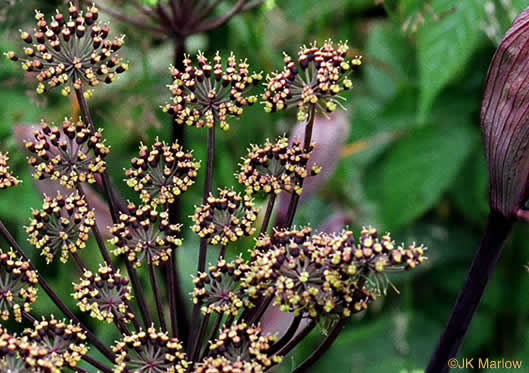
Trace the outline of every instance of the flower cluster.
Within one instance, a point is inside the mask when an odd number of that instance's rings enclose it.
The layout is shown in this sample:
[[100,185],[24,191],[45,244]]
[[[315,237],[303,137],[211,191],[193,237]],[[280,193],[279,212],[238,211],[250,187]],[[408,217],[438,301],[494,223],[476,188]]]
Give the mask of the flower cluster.
[[265,370],[272,366],[281,362],[282,358],[276,355],[270,354],[269,351],[276,338],[271,335],[263,335],[261,328],[243,323],[238,323],[221,331],[217,339],[211,343],[209,347],[210,353],[213,357],[223,357],[230,361],[235,362],[239,360],[247,362],[252,362],[260,364]]
[[11,334],[5,329],[0,327],[0,372],[19,373],[27,372],[44,373],[59,373],[65,364],[64,360],[60,354],[54,354],[42,344],[29,340],[26,336],[20,337]]
[[175,338],[171,338],[166,334],[152,327],[145,331],[141,331],[126,336],[113,347],[113,351],[116,355],[116,364],[113,373],[140,372],[144,371],[149,372],[182,373],[187,371],[189,365],[181,343]]
[[249,65],[244,61],[237,62],[233,54],[228,57],[226,69],[222,66],[222,59],[218,53],[213,59],[213,66],[209,63],[208,59],[200,52],[197,57],[198,67],[193,66],[192,61],[187,57],[183,60],[184,68],[183,72],[173,67],[171,71],[173,82],[169,87],[173,96],[172,101],[164,107],[164,111],[174,116],[175,123],[179,125],[213,128],[217,122],[220,127],[225,130],[229,129],[228,116],[237,117],[242,115],[244,107],[257,102],[257,97],[248,95],[249,91],[262,80],[261,74],[249,72]]
[[187,190],[195,181],[200,164],[193,157],[192,153],[186,153],[182,147],[176,142],[170,146],[157,140],[150,150],[146,145],[141,145],[138,157],[132,159],[132,168],[126,171],[127,184],[140,194],[141,198],[144,203],[166,204],[167,203],[172,204],[179,195]]
[[120,222],[111,228],[112,239],[109,241],[116,246],[113,252],[116,255],[126,254],[128,260],[133,263],[137,267],[141,267],[145,261],[149,264],[159,265],[160,261],[164,262],[168,260],[174,250],[182,244],[182,240],[178,236],[180,230],[180,226],[169,222],[169,215],[167,211],[159,212],[150,205],[142,205],[138,207],[131,203],[128,206],[129,213],[120,213]]
[[18,351],[19,349],[20,339],[8,333],[8,331],[2,327],[0,327],[0,372],[22,372],[25,367],[25,363],[20,357]]
[[377,294],[365,288],[368,276],[391,270],[407,270],[425,261],[424,248],[412,245],[407,249],[396,247],[388,233],[379,241],[377,232],[372,228],[363,228],[359,242],[355,242],[352,232],[348,231],[330,235],[325,233],[313,234],[309,227],[302,230],[284,231],[275,231],[272,236],[261,236],[253,253],[251,268],[244,285],[251,296],[257,296],[263,292],[268,296],[273,296],[274,302],[282,311],[316,318],[323,314],[338,314],[347,316],[365,309]]
[[70,254],[74,254],[85,247],[89,237],[89,232],[95,223],[95,214],[93,210],[89,210],[86,200],[76,192],[66,197],[62,196],[59,192],[54,199],[45,195],[42,210],[33,210],[33,218],[30,223],[26,228],[31,244],[41,251],[41,255],[45,256],[47,263],[51,263],[60,250],[60,259],[63,263],[67,262]]
[[[85,85],[92,87],[96,87],[102,82],[109,84],[116,80],[117,75],[127,70],[128,66],[115,54],[124,44],[124,36],[109,40],[108,36],[110,31],[108,27],[100,25],[97,21],[99,12],[95,5],[83,12],[71,5],[66,16],[59,12],[48,22],[40,11],[36,11],[36,28],[33,35],[25,31],[21,31],[20,38],[28,44],[24,51],[24,57],[20,57],[13,51],[6,53],[7,58],[13,61],[21,61],[23,69],[28,72],[36,72],[39,83],[37,89],[37,93],[43,93],[49,88],[63,87],[62,94],[69,95],[73,88],[78,91]],[[91,95],[87,90],[86,95]]]
[[99,265],[99,270],[95,274],[88,270],[84,271],[83,276],[80,283],[74,285],[74,292],[73,296],[78,302],[77,304],[82,312],[89,312],[92,317],[101,320],[105,320],[110,323],[117,319],[126,323],[130,321],[134,318],[134,314],[128,309],[128,303],[132,298],[129,280],[121,275],[119,269],[115,273],[109,264]]
[[255,361],[244,361],[238,360],[232,361],[222,356],[216,357],[209,357],[205,359],[194,368],[193,373],[264,373],[266,369],[262,365]]
[[[40,321],[35,322],[33,328],[24,330],[24,335],[27,342],[34,344],[45,350],[41,350],[43,357],[58,368],[69,366],[73,368],[77,366],[82,357],[86,355],[88,351],[88,347],[85,342],[86,336],[80,326],[56,320],[52,317],[49,321],[44,319]],[[30,356],[26,357],[26,361],[32,361],[30,352]],[[39,364],[38,360],[33,363]]]
[[253,202],[250,197],[246,195],[242,197],[232,190],[224,189],[219,189],[219,196],[215,198],[212,194],[207,199],[206,204],[196,208],[193,218],[194,223],[192,230],[198,234],[201,238],[206,238],[210,244],[215,245],[219,244],[224,246],[231,242],[234,242],[243,236],[250,236],[255,232],[254,223],[257,218],[258,211],[254,206]]
[[249,267],[247,262],[241,257],[239,257],[231,262],[226,262],[222,257],[218,262],[216,266],[209,266],[207,273],[199,273],[193,280],[195,287],[193,293],[193,303],[202,305],[201,309],[204,314],[208,314],[215,313],[236,316],[240,312],[243,307],[252,307],[240,283],[248,271]]
[[[246,60],[237,61],[233,54],[223,60],[218,53],[210,61],[199,52],[194,63],[187,55],[179,68],[172,67],[171,101],[162,109],[173,117],[174,126],[185,125],[209,129],[204,204],[195,208],[192,230],[200,236],[199,272],[194,278],[192,322],[187,323],[177,270],[176,251],[181,244],[177,199],[196,182],[200,163],[177,142],[167,144],[157,139],[152,146],[142,145],[125,174],[127,185],[139,194],[142,204],[122,205],[106,173],[107,145],[93,124],[86,100],[100,83],[112,83],[128,66],[117,56],[125,37],[109,39],[110,28],[98,23],[99,10],[93,5],[83,12],[71,3],[67,13],[58,13],[48,21],[37,10],[35,31],[20,33],[26,44],[23,57],[8,51],[8,59],[21,62],[24,69],[38,79],[37,93],[60,87],[64,95],[75,93],[83,120],[65,119],[60,127],[43,122],[25,142],[35,179],[50,179],[77,191],[67,196],[44,197],[43,209],[36,211],[26,229],[30,241],[50,263],[58,256],[66,263],[71,255],[83,272],[72,294],[80,310],[99,320],[113,323],[120,335],[111,348],[77,318],[60,297],[44,281],[32,265],[11,252],[0,252],[0,318],[33,321],[19,338],[0,327],[0,372],[58,373],[66,369],[85,372],[80,366],[81,358],[95,369],[116,373],[260,373],[271,370],[299,340],[292,340],[302,318],[313,318],[301,336],[306,336],[319,318],[330,315],[344,323],[346,317],[367,308],[379,293],[371,284],[390,270],[410,270],[425,261],[423,246],[397,247],[388,234],[380,238],[373,228],[364,228],[357,241],[350,230],[332,234],[315,233],[309,228],[276,230],[266,234],[276,195],[286,191],[292,198],[291,218],[306,178],[320,173],[320,167],[307,167],[314,145],[309,144],[315,112],[333,112],[337,107],[341,92],[353,86],[348,74],[362,62],[360,56],[347,60],[348,48],[345,44],[302,47],[296,62],[286,54],[284,71],[269,76],[263,96],[266,111],[278,111],[297,106],[299,121],[309,119],[304,144],[283,137],[260,146],[251,145],[236,177],[247,191],[242,195],[227,188],[212,194],[216,126],[227,131],[229,119],[241,116],[246,107],[259,101],[251,92],[262,80],[262,74],[251,72]],[[160,16],[171,37],[187,35],[177,32],[181,24],[204,31],[226,21],[230,17],[255,5],[239,1],[228,15],[210,24],[201,22],[219,5],[217,0],[194,19],[186,19],[186,10],[174,2],[158,3],[156,11],[140,6],[142,12]],[[251,198],[260,191],[270,196],[262,231],[247,261],[240,256],[230,262],[223,258],[228,244],[254,234],[258,211]],[[113,220],[108,232],[99,232],[80,183],[93,183],[101,179]],[[270,303],[296,317],[281,340],[265,334],[258,324]],[[50,317],[37,322],[29,312],[35,300],[39,283],[61,311],[72,319],[69,323]],[[97,270],[89,271],[77,253],[87,245],[91,229],[105,261]],[[123,276],[110,260],[102,233],[109,233],[113,254],[126,256],[128,277]],[[6,155],[0,152],[0,190],[20,183],[9,171]],[[208,245],[220,245],[220,259],[205,271]],[[145,288],[134,267],[148,266],[151,289]],[[87,355],[89,343],[108,359],[103,362]],[[23,257],[22,250],[1,224],[1,233]],[[166,281],[159,292],[157,274]],[[166,323],[165,309],[169,309],[171,324]],[[333,340],[329,337],[321,346],[328,347]],[[156,307],[156,325],[150,313]],[[303,363],[295,371],[306,370],[307,363]],[[320,349],[308,361],[318,359]],[[132,288],[137,307],[132,305]]]
[[315,106],[321,113],[332,112],[336,110],[338,103],[337,99],[342,91],[352,88],[352,83],[348,76],[353,67],[361,66],[361,57],[355,56],[350,62],[346,60],[349,47],[345,44],[341,43],[335,47],[331,41],[326,41],[322,47],[318,48],[315,43],[308,47],[302,47],[298,54],[297,64],[289,55],[285,54],[284,60],[285,64],[284,70],[267,77],[267,88],[262,97],[267,112],[280,111],[296,105],[298,109],[298,122],[306,120],[310,107]]
[[297,141],[289,145],[287,137],[282,137],[273,143],[267,139],[264,145],[260,147],[255,145],[250,148],[247,157],[243,159],[238,176],[239,182],[244,185],[251,194],[261,191],[265,193],[273,193],[278,194],[282,191],[299,194],[301,194],[303,181],[306,177],[315,175],[320,172],[320,168],[314,165],[308,172],[307,165],[313,145],[309,151],[304,150],[303,146]]
[[0,190],[9,188],[18,185],[21,181],[14,176],[10,173],[8,164],[7,163],[9,159],[7,153],[0,153]]
[[0,317],[4,320],[8,320],[12,313],[16,321],[22,322],[22,312],[30,312],[32,304],[37,301],[37,289],[38,279],[36,271],[33,270],[29,262],[25,261],[18,257],[13,251],[6,252],[0,251],[0,278],[2,279],[0,283]]
[[[352,274],[361,271],[372,273],[381,273],[385,271],[398,270],[410,270],[421,264],[427,259],[424,255],[425,249],[423,245],[417,246],[414,242],[406,248],[402,246],[396,246],[389,233],[387,233],[380,238],[376,229],[372,227],[364,227],[361,231],[359,241],[355,246],[355,240],[351,231],[344,231],[338,234],[332,236],[334,244],[340,249],[333,254],[333,264],[342,266],[345,272]],[[317,238],[321,239],[322,235]]]
[[105,146],[101,130],[94,133],[81,121],[75,122],[65,118],[61,129],[42,121],[40,128],[34,131],[32,140],[26,140],[25,147],[33,155],[28,159],[29,163],[34,169],[34,178],[39,179],[51,178],[58,181],[67,188],[72,189],[80,182],[95,183],[95,175],[104,173],[106,167],[104,159],[109,152],[109,148]]

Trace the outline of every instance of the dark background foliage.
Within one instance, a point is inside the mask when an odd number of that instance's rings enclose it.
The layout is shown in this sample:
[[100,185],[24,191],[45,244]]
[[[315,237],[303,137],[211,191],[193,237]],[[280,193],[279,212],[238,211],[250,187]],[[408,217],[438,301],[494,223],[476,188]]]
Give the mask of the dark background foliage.
[[[282,50],[295,54],[299,45],[315,40],[348,40],[354,51],[364,56],[364,65],[355,78],[355,86],[346,104],[350,133],[335,172],[326,186],[302,206],[295,224],[317,227],[333,214],[344,213],[351,217],[354,230],[369,224],[392,232],[396,242],[423,242],[429,247],[429,262],[418,270],[391,279],[400,295],[390,285],[387,296],[377,301],[368,312],[350,321],[341,338],[313,371],[359,372],[376,373],[423,369],[447,318],[479,240],[487,213],[487,178],[479,130],[480,101],[491,56],[513,17],[528,5],[528,0],[389,0],[385,1],[365,0],[281,0],[234,19],[228,25],[207,36],[200,35],[189,38],[187,48],[192,53],[200,49],[211,55],[218,49],[224,56],[232,50],[237,56],[246,57],[255,69],[269,71],[282,67]],[[167,68],[172,60],[170,43],[153,39],[148,33],[111,21],[115,30],[128,34],[123,52],[132,67],[119,83],[97,91],[90,103],[97,125],[105,129],[104,134],[112,150],[108,165],[114,182],[128,199],[136,198],[121,180],[139,141],[151,144],[156,137],[169,138],[169,121],[159,108],[168,98],[169,74]],[[510,241],[470,331],[461,356],[524,359],[525,371],[529,370],[529,275],[523,266],[529,262],[529,227],[520,224]],[[2,58],[0,65],[0,149],[11,153],[13,170],[25,181],[20,187],[1,193],[0,214],[42,269],[44,262],[26,241],[24,227],[33,208],[40,208],[40,198],[14,134],[14,126],[37,124],[41,117],[57,122],[72,114],[72,102],[54,94],[36,97],[33,81],[24,76],[19,67]],[[295,124],[294,114],[263,115],[262,107],[255,106],[231,125],[231,131],[219,137],[219,150],[215,172],[215,186],[235,186],[234,172],[248,145],[288,132]],[[8,10],[3,0],[0,23],[2,52],[19,46],[17,28],[31,24],[34,6],[49,14],[61,1],[23,0]],[[198,251],[198,241],[187,228],[180,252],[182,275],[188,290]],[[47,266],[48,278],[70,304],[74,278],[71,264]],[[188,131],[187,145],[199,159],[205,160],[205,132],[193,128]],[[198,184],[184,196],[184,225],[189,226],[193,206],[201,200],[201,188]],[[300,361],[317,343],[321,336],[316,332],[292,359]],[[50,313],[54,308],[43,293],[36,313]],[[93,242],[82,254],[95,267],[98,259]],[[247,239],[232,250],[231,255],[246,251],[253,241]],[[325,334],[326,326],[322,324],[317,332]],[[293,362],[286,361],[285,371]]]

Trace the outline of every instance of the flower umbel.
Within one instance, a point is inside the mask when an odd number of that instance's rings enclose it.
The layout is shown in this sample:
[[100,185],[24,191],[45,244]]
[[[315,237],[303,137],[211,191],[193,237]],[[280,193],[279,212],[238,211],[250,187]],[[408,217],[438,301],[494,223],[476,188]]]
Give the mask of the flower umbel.
[[25,329],[24,334],[28,341],[36,344],[46,349],[47,352],[45,356],[60,367],[67,366],[72,367],[76,367],[79,362],[88,351],[88,347],[85,343],[86,335],[78,325],[57,320],[52,317],[48,322],[48,320],[36,321],[32,329]]
[[[43,93],[50,88],[63,87],[62,94],[69,95],[73,89],[80,90],[83,86],[96,87],[102,82],[109,84],[117,80],[117,75],[127,70],[128,66],[115,53],[124,45],[124,36],[118,37],[113,40],[108,39],[110,29],[106,26],[102,26],[97,22],[99,11],[95,6],[89,7],[84,13],[71,4],[67,16],[59,12],[51,18],[50,22],[46,21],[43,14],[37,11],[35,17],[37,24],[33,35],[21,30],[21,39],[28,45],[24,50],[24,57],[19,57],[13,51],[6,53],[7,58],[13,61],[20,61],[24,70],[28,72],[36,72],[39,83],[37,89],[37,93]],[[89,91],[85,91],[85,95],[90,96]]]
[[146,146],[142,144],[140,147],[139,156],[132,159],[132,168],[126,171],[127,184],[140,194],[141,198],[144,203],[166,204],[167,203],[172,204],[179,195],[187,190],[190,186],[194,184],[200,164],[193,157],[191,152],[186,153],[182,147],[176,142],[170,146],[157,140],[150,149]]
[[27,160],[34,169],[33,176],[37,179],[47,179],[58,180],[61,184],[70,189],[74,188],[79,182],[95,183],[95,175],[104,173],[106,166],[104,159],[109,152],[109,148],[105,146],[101,130],[94,133],[81,121],[75,122],[65,118],[61,129],[55,126],[51,126],[45,121],[41,121],[41,127],[34,131],[32,140],[26,140],[25,146],[28,151],[34,155]]
[[14,176],[10,173],[8,164],[7,163],[9,159],[7,153],[0,152],[0,190],[9,188],[18,185],[21,181]]
[[222,356],[216,357],[208,357],[194,367],[193,373],[261,373],[265,372],[266,368],[256,361],[241,361],[240,359],[232,361]]
[[0,249],[0,317],[4,320],[8,320],[12,314],[17,322],[22,322],[22,312],[30,312],[32,305],[37,299],[37,288],[38,280],[36,271],[33,270],[29,262],[22,260],[12,251],[4,252]]
[[126,336],[113,347],[113,351],[116,355],[116,364],[113,373],[140,372],[144,372],[153,373],[157,372],[174,373],[182,373],[186,372],[189,365],[181,343],[175,338],[171,338],[166,334],[152,327],[145,331],[141,331]]
[[210,195],[207,200],[206,204],[196,208],[193,218],[194,223],[192,230],[198,234],[201,238],[207,238],[209,243],[213,245],[219,244],[224,246],[231,242],[236,242],[241,236],[250,236],[255,232],[254,223],[257,217],[258,210],[254,206],[250,197],[246,195],[242,197],[232,190],[224,189],[219,189],[219,196],[217,197]]
[[105,320],[110,323],[117,319],[126,323],[130,321],[134,318],[134,314],[128,309],[128,301],[132,300],[131,291],[131,287],[129,284],[129,280],[121,275],[119,269],[115,273],[107,263],[100,265],[97,273],[85,270],[80,283],[74,285],[74,292],[73,297],[78,301],[78,305],[81,311],[85,312],[89,312],[92,317],[101,320]]
[[297,63],[286,53],[284,58],[285,66],[284,70],[267,77],[267,88],[262,97],[267,112],[281,111],[293,106],[298,106],[298,121],[305,121],[311,105],[315,105],[321,113],[334,112],[339,104],[338,100],[340,92],[352,88],[352,83],[348,76],[353,68],[361,65],[362,60],[360,56],[356,56],[349,62],[346,58],[349,48],[345,43],[339,43],[336,47],[331,41],[327,41],[319,49],[314,42],[310,47],[303,46],[299,51]]
[[114,237],[109,241],[117,247],[113,252],[116,255],[126,254],[129,261],[133,263],[136,267],[140,267],[145,263],[157,265],[168,260],[172,252],[182,244],[182,240],[178,237],[180,230],[180,226],[176,224],[170,224],[167,211],[159,212],[152,205],[141,205],[137,207],[130,202],[128,206],[129,214],[120,213],[120,223],[114,225],[111,229],[111,233]]
[[232,362],[237,362],[238,360],[258,363],[267,369],[276,364],[282,361],[281,357],[273,354],[270,356],[269,352],[271,345],[277,340],[274,336],[262,334],[262,330],[257,326],[251,326],[245,323],[238,323],[221,331],[217,339],[210,344],[209,349],[212,356],[219,357],[223,357]]
[[227,66],[223,68],[222,59],[218,53],[213,59],[213,66],[209,63],[208,59],[200,52],[197,57],[198,67],[193,66],[191,59],[187,57],[183,60],[184,70],[180,71],[174,67],[170,68],[173,79],[173,84],[169,86],[173,97],[171,102],[164,107],[164,111],[174,116],[175,124],[212,128],[217,120],[220,127],[225,130],[229,130],[228,117],[240,117],[243,112],[243,107],[254,104],[257,100],[256,96],[248,95],[249,91],[262,80],[262,75],[258,73],[249,73],[249,65],[244,61],[237,62],[233,53],[227,60]]
[[[306,177],[315,175],[320,172],[320,168],[316,166],[312,167],[308,172],[307,167],[307,163],[310,157],[310,151],[306,152],[301,144],[297,141],[289,145],[287,137],[282,137],[273,143],[267,140],[263,146],[259,147],[255,145],[251,146],[247,157],[243,159],[238,177],[239,182],[244,185],[249,193],[259,192],[279,194],[282,191],[301,194],[302,190],[302,182]],[[312,151],[313,145],[310,146]]]
[[62,196],[59,192],[54,199],[45,195],[42,210],[33,210],[33,218],[26,230],[29,236],[30,243],[37,248],[41,250],[41,255],[46,256],[46,263],[51,263],[60,250],[60,258],[61,262],[66,263],[70,255],[76,253],[85,247],[89,237],[89,232],[95,223],[95,214],[93,210],[89,210],[86,200],[76,192],[66,197]]
[[193,303],[202,305],[201,309],[204,314],[208,314],[215,313],[236,316],[244,306],[248,307],[252,306],[248,298],[240,284],[241,280],[249,269],[248,263],[241,257],[240,257],[231,262],[226,262],[222,257],[218,262],[216,266],[209,266],[207,273],[199,273],[193,280],[195,287],[193,294]]
[[324,314],[337,314],[347,317],[366,308],[380,291],[377,287],[371,291],[372,286],[367,281],[371,274],[380,274],[388,270],[407,270],[425,261],[424,248],[412,245],[407,249],[396,247],[388,234],[378,241],[376,229],[370,228],[363,228],[359,244],[355,242],[352,232],[348,231],[330,235],[325,233],[313,234],[309,227],[302,230],[275,231],[272,236],[262,236],[257,243],[245,284],[250,295],[257,296],[263,292],[269,296],[273,296],[274,302],[283,312],[292,312],[296,315],[307,315],[315,319]]

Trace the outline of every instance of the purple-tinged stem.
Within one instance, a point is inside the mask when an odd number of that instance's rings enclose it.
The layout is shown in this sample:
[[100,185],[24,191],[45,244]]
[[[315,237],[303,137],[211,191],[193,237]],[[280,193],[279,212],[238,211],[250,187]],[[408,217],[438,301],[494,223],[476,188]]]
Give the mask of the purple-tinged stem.
[[203,340],[207,327],[210,316],[209,314],[206,314],[202,319],[200,326],[197,332],[197,336],[195,339],[192,351],[189,354],[190,357],[192,362],[197,362],[199,353],[201,349],[202,343],[203,345]]
[[167,329],[164,313],[159,290],[158,283],[153,263],[149,263],[149,274],[151,283],[153,288],[153,292],[154,296],[159,320],[161,329],[165,332]]
[[91,357],[87,355],[86,355],[82,357],[82,359],[91,365],[105,373],[113,373],[113,370],[107,367],[98,361]]
[[260,235],[266,234],[270,220],[273,210],[276,198],[276,193],[272,192],[269,197],[265,214],[261,228],[260,233]]
[[312,366],[316,362],[325,354],[332,345],[337,338],[340,333],[343,329],[346,323],[347,319],[345,318],[340,318],[340,319],[332,330],[329,334],[321,344],[309,357],[296,368],[291,373],[300,373],[308,371]]
[[[216,123],[214,123],[213,127],[208,130],[208,142],[207,163],[206,176],[204,188],[203,200],[203,204],[206,204],[208,198],[212,191],[213,176],[214,170],[215,139],[215,131]],[[205,268],[207,253],[207,249],[208,243],[207,238],[202,238],[200,242],[200,247],[198,268],[198,272],[204,272]]]
[[[174,250],[166,266],[167,270],[168,284],[168,293],[170,313],[171,331],[173,337],[177,337],[186,345],[189,333],[189,320],[184,294],[179,279],[178,269],[177,252]],[[183,61],[185,54],[185,39],[174,39],[174,66],[180,70],[184,69]],[[182,195],[172,203],[168,205],[169,217],[170,224],[177,224],[181,221],[182,209]],[[172,123],[172,143],[178,142],[183,148],[185,145],[185,126],[183,126]]]
[[[96,240],[98,246],[105,262],[114,270],[116,270],[112,262],[108,251],[106,247],[100,231],[96,223],[92,227],[92,231]],[[86,203],[89,210],[91,209],[89,202],[83,187],[82,187],[81,183],[77,183],[77,189],[80,195],[80,196],[84,198]]]
[[227,249],[227,245],[222,245],[219,252],[219,260],[223,258],[225,258],[226,250]]
[[[145,326],[148,328],[152,325],[152,318],[147,307],[144,293],[137,273],[130,261],[126,260],[126,266],[136,297]],[[106,170],[105,171],[102,176],[104,191],[108,202],[113,224],[119,224],[119,214],[116,207],[115,196],[110,183],[110,179]],[[82,87],[78,90],[75,90],[76,96],[79,104],[84,123],[88,125],[92,132],[95,132],[95,126],[86,101]]]
[[513,228],[514,222],[493,212],[489,214],[487,225],[479,248],[475,256],[464,285],[457,299],[450,318],[427,368],[425,373],[444,373],[449,371],[448,359],[456,357],[468,329],[497,263],[501,255],[504,244]]
[[316,321],[312,318],[307,325],[301,329],[299,333],[298,333],[283,347],[279,350],[278,355],[281,356],[285,356],[293,349],[306,337],[307,337],[314,328],[316,325]]
[[[215,338],[218,332],[218,330],[222,321],[224,315],[220,314],[216,314],[216,319],[210,334],[207,340],[205,341],[213,341]],[[198,361],[201,361],[207,355],[209,345],[206,343],[202,352],[203,353],[199,355]]]
[[[208,134],[208,141],[207,162],[206,177],[204,187],[203,203],[206,204],[209,196],[211,194],[212,188],[214,165],[215,143],[215,137],[216,117],[212,128],[209,129]],[[198,272],[201,273],[205,271],[205,267],[207,254],[208,239],[203,237],[200,241],[200,246],[198,266]],[[200,319],[200,304],[195,304],[193,308],[190,334],[192,330],[196,330]],[[200,336],[195,333],[195,342],[191,343],[193,347],[199,342],[196,340]]]
[[295,334],[299,327],[302,320],[302,316],[295,316],[290,326],[281,338],[281,339],[277,341],[274,345],[273,344],[268,352],[268,354],[273,354],[280,350],[283,347],[290,341]]
[[[310,147],[312,138],[313,126],[315,118],[315,110],[316,106],[312,105],[309,113],[309,117],[307,123],[305,127],[304,142],[304,151],[306,152],[310,151]],[[291,197],[290,202],[288,208],[286,228],[290,228],[292,226],[300,196],[299,194],[293,193]],[[302,179],[300,184],[301,188],[303,184],[303,180]]]

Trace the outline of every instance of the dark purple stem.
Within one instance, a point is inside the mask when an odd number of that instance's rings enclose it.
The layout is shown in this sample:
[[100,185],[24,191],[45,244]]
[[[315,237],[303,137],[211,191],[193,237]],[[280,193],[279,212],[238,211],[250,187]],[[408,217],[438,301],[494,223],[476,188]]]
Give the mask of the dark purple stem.
[[[184,294],[179,280],[177,259],[178,253],[174,250],[167,265],[168,289],[169,306],[170,310],[171,332],[173,337],[177,337],[186,345],[189,333],[189,320]],[[174,38],[174,66],[180,70],[184,70],[183,61],[185,53],[185,39]],[[169,220],[171,224],[177,224],[181,221],[182,209],[182,196],[178,197],[173,204],[168,204],[169,214]],[[177,142],[183,147],[185,146],[185,127],[172,122],[172,143]]]
[[[92,231],[104,260],[114,271],[115,268],[112,262],[108,251],[106,248],[104,241],[97,225],[96,222],[92,227]],[[84,198],[86,203],[89,210],[91,209],[89,202],[83,187],[79,182],[77,188],[80,195]]]
[[191,357],[191,361],[195,363],[197,362],[199,353],[201,349],[201,347],[203,343],[203,339],[206,332],[207,327],[210,315],[206,314],[202,319],[199,329],[196,334],[197,336],[195,339],[194,345],[192,350],[190,354],[188,355]]
[[[208,130],[208,141],[207,164],[206,177],[204,187],[203,203],[205,204],[211,192],[212,188],[215,146],[215,137],[216,117],[213,127]],[[205,268],[207,253],[208,239],[203,237],[200,241],[200,245],[198,267],[198,272],[204,272]],[[196,330],[200,319],[200,304],[196,304],[193,308],[192,317],[191,330]],[[195,345],[199,342],[195,342],[191,345]],[[199,337],[196,333],[195,339]]]
[[[309,113],[309,117],[307,123],[305,127],[304,142],[304,148],[305,152],[310,151],[310,148],[312,137],[313,126],[315,118],[315,105],[312,105]],[[299,194],[293,193],[289,204],[287,216],[287,223],[286,225],[288,229],[292,226],[300,196]],[[300,186],[304,185],[303,184],[303,180],[301,180]]]
[[294,348],[313,330],[316,325],[316,321],[312,318],[309,323],[297,334],[283,347],[282,347],[278,353],[279,356],[285,356]]
[[269,197],[265,214],[261,228],[260,233],[260,235],[265,234],[266,234],[270,220],[273,210],[276,198],[276,193],[272,192]]
[[479,248],[475,256],[464,285],[458,297],[450,318],[447,324],[437,347],[427,368],[426,373],[444,373],[449,371],[448,359],[456,357],[468,329],[497,263],[501,255],[504,244],[513,228],[514,222],[493,212],[489,215],[486,228]]
[[156,276],[154,265],[153,263],[149,263],[149,274],[154,296],[159,320],[161,329],[165,332],[167,329],[164,313],[159,290],[158,283]]
[[[148,328],[152,325],[152,318],[150,315],[146,304],[145,297],[139,278],[133,265],[126,259],[126,266],[136,297],[145,326]],[[103,184],[103,188],[108,202],[113,224],[118,224],[119,220],[118,211],[116,207],[117,205],[115,201],[115,195],[112,189],[107,171],[105,171],[102,176]],[[95,132],[95,126],[86,101],[82,87],[78,90],[75,90],[76,96],[79,104],[84,123],[88,125],[92,132]]]
[[[208,339],[206,340],[209,341],[214,341],[223,318],[223,314],[216,314],[216,319]],[[206,355],[207,357],[208,348],[208,344],[206,344],[202,353],[199,358],[199,360],[202,360]]]
[[268,354],[273,354],[280,350],[283,347],[290,341],[295,334],[299,327],[302,320],[302,316],[296,316],[293,320],[290,326],[281,338],[281,339],[277,341],[274,345],[273,344],[268,352]]
[[345,318],[341,318],[330,333],[316,350],[302,363],[298,367],[291,372],[294,373],[300,373],[305,372],[327,352],[337,338],[340,333],[343,329],[346,323],[347,319]]

